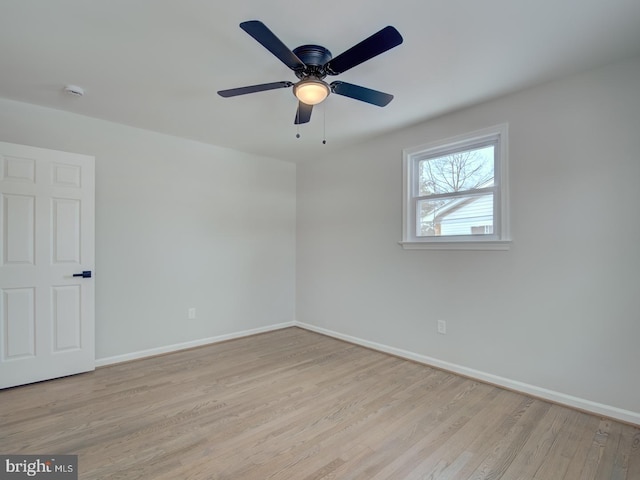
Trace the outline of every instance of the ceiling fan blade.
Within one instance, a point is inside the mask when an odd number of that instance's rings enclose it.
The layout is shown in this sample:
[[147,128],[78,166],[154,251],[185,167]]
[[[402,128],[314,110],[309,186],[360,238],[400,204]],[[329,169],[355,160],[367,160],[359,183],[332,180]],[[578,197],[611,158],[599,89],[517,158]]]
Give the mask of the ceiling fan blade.
[[249,86],[230,89],[218,91],[217,93],[221,96],[226,98],[235,96],[242,95],[276,89],[289,87],[293,86],[293,82],[284,81],[280,82],[276,82]]
[[331,90],[334,93],[382,107],[386,106],[394,97],[393,95],[356,85],[340,81],[335,81],[330,84]]
[[393,26],[387,26],[339,55],[328,62],[325,66],[326,71],[333,76],[344,72],[364,62],[401,44],[404,41],[401,35]]
[[308,105],[302,102],[299,102],[294,123],[296,125],[310,122],[313,105]]
[[306,66],[276,35],[265,25],[261,22],[256,20],[253,20],[240,23],[240,27],[291,69],[295,71],[304,69]]

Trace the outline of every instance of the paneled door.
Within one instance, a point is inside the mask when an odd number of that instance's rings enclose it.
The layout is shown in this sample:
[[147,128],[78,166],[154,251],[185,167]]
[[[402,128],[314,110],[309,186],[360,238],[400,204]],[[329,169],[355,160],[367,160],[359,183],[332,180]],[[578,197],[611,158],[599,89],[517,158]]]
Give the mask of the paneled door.
[[94,314],[94,184],[95,157],[0,142],[0,389],[87,371],[95,369]]

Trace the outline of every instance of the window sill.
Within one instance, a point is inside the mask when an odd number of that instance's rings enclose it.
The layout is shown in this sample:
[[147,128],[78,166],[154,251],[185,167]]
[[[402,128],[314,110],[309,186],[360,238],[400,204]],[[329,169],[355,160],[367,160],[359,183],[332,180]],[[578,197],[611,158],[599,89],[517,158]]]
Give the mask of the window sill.
[[510,249],[511,244],[511,240],[492,240],[482,241],[475,240],[473,241],[443,241],[421,242],[398,242],[404,250],[487,250],[496,251],[500,250],[504,251]]

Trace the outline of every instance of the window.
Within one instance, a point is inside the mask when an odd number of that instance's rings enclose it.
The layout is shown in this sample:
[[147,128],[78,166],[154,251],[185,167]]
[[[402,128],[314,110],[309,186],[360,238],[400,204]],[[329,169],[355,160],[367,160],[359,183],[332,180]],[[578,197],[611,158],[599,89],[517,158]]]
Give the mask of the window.
[[405,249],[508,249],[509,243],[508,217],[507,152],[507,125],[505,124],[442,141],[403,150],[404,195],[403,214],[403,239],[401,243]]

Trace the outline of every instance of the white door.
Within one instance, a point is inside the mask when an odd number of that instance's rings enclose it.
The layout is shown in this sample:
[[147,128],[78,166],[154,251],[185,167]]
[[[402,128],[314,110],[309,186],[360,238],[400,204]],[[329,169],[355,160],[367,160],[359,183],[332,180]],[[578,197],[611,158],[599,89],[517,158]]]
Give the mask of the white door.
[[87,371],[95,369],[94,314],[94,157],[0,142],[0,388],[4,388]]

